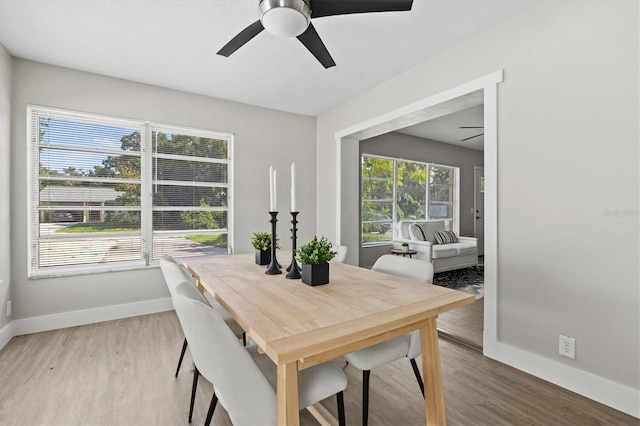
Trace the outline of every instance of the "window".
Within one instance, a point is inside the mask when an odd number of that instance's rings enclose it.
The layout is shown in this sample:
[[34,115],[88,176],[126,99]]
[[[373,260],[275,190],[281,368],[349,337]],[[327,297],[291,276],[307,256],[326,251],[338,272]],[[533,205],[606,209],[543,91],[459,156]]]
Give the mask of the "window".
[[395,160],[363,155],[361,162],[361,181],[362,243],[372,243],[392,240],[392,227],[394,214],[395,196],[394,192]]
[[397,160],[398,167],[397,180],[396,182],[398,198],[397,196],[398,210],[397,220],[417,220],[424,219],[427,211],[427,189],[426,182],[427,164],[417,162],[402,160]]
[[38,107],[29,107],[30,171],[30,252],[29,277],[38,277],[146,267],[166,254],[182,257],[201,254],[226,254],[231,250],[229,229],[231,202],[232,135]]
[[457,230],[457,226],[454,226],[454,220],[456,219],[458,207],[456,201],[457,197],[456,194],[457,190],[456,181],[456,169],[452,167],[428,164],[429,187],[428,218],[429,220],[445,219],[445,228],[448,230]]
[[363,154],[361,160],[361,243],[365,245],[392,241],[394,225],[401,220],[445,220],[445,229],[458,231],[458,214],[459,210],[458,193],[458,168],[413,161]]

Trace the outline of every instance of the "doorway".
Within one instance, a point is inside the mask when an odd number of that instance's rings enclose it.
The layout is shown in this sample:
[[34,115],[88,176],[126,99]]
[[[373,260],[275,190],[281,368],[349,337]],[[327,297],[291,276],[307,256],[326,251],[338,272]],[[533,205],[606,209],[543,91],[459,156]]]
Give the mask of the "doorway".
[[[482,347],[485,354],[493,350],[498,345],[497,334],[497,101],[497,85],[503,81],[503,71],[501,70],[458,86],[336,132],[336,239],[338,244],[356,247],[360,246],[359,207],[355,204],[359,198],[358,172],[359,156],[359,141],[393,131],[449,113],[452,107],[460,107],[461,102],[468,107],[484,103],[485,152],[484,157],[484,219],[483,223],[484,235],[484,286],[482,340]],[[359,264],[359,255],[356,249],[348,261],[353,264]]]

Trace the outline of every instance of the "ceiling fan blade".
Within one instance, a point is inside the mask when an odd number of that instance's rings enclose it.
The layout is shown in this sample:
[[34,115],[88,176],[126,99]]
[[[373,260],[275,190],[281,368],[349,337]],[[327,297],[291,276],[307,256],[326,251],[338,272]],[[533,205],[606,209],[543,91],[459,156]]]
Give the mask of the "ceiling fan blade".
[[484,126],[460,126],[459,129],[475,129],[484,128]]
[[483,133],[484,134],[479,134],[474,136],[463,139],[460,141],[466,141],[477,137],[482,136],[485,134]]
[[227,44],[218,51],[217,54],[227,57],[234,53],[237,50],[257,35],[264,30],[264,28],[260,20],[257,21],[248,26],[227,43]]
[[330,54],[316,31],[312,23],[310,23],[306,31],[297,37],[300,41],[316,58],[326,69],[336,65]]
[[310,6],[312,11],[311,16],[313,18],[328,16],[348,14],[359,13],[396,11],[406,11],[411,10],[413,0],[310,0]]

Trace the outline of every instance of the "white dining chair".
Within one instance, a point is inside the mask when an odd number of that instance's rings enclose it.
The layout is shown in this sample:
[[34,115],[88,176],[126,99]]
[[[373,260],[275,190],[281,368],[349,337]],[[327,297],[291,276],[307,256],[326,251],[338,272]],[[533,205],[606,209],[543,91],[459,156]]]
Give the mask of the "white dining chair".
[[[414,331],[343,356],[344,359],[356,368],[363,371],[362,414],[362,424],[366,426],[368,422],[369,382],[371,370],[404,357],[408,357],[423,396],[424,396],[424,385],[415,358],[421,354],[419,335],[419,331]],[[408,258],[392,255],[383,255],[376,261],[371,270],[427,283],[432,283],[433,277],[433,266],[429,261]]]
[[[170,256],[166,255],[160,259],[160,267],[167,286],[172,297],[172,299],[175,292],[175,288],[180,282],[187,281],[195,285],[190,274]],[[223,319],[232,330],[236,336],[242,336],[243,344],[246,344],[246,333],[242,328],[220,304],[214,300],[204,297],[206,302],[215,310],[216,310]],[[175,375],[177,378],[188,344],[187,340],[185,337],[182,347]]]
[[332,261],[342,263],[345,261],[348,250],[347,246],[340,245],[332,247],[334,248],[337,254],[336,255],[332,260]]
[[[275,364],[254,345],[243,347],[219,315],[199,299],[199,292],[191,285],[185,282],[176,287],[175,307],[182,324],[190,346],[197,374],[202,376],[213,384],[214,391],[204,425],[210,425],[218,400],[227,411],[232,423],[236,425],[275,425],[277,421],[277,369]],[[347,385],[347,378],[343,371],[331,361],[298,372],[299,408],[304,408],[336,394],[338,403],[339,424],[345,426],[343,392]],[[191,406],[189,418],[190,423],[193,410]]]

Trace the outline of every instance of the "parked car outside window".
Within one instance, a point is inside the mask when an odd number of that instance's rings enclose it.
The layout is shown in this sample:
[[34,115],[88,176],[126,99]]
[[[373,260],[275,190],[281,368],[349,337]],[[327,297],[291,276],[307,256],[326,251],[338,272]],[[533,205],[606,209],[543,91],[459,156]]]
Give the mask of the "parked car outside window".
[[73,214],[70,212],[55,212],[53,216],[53,221],[56,222],[66,222],[75,221]]

